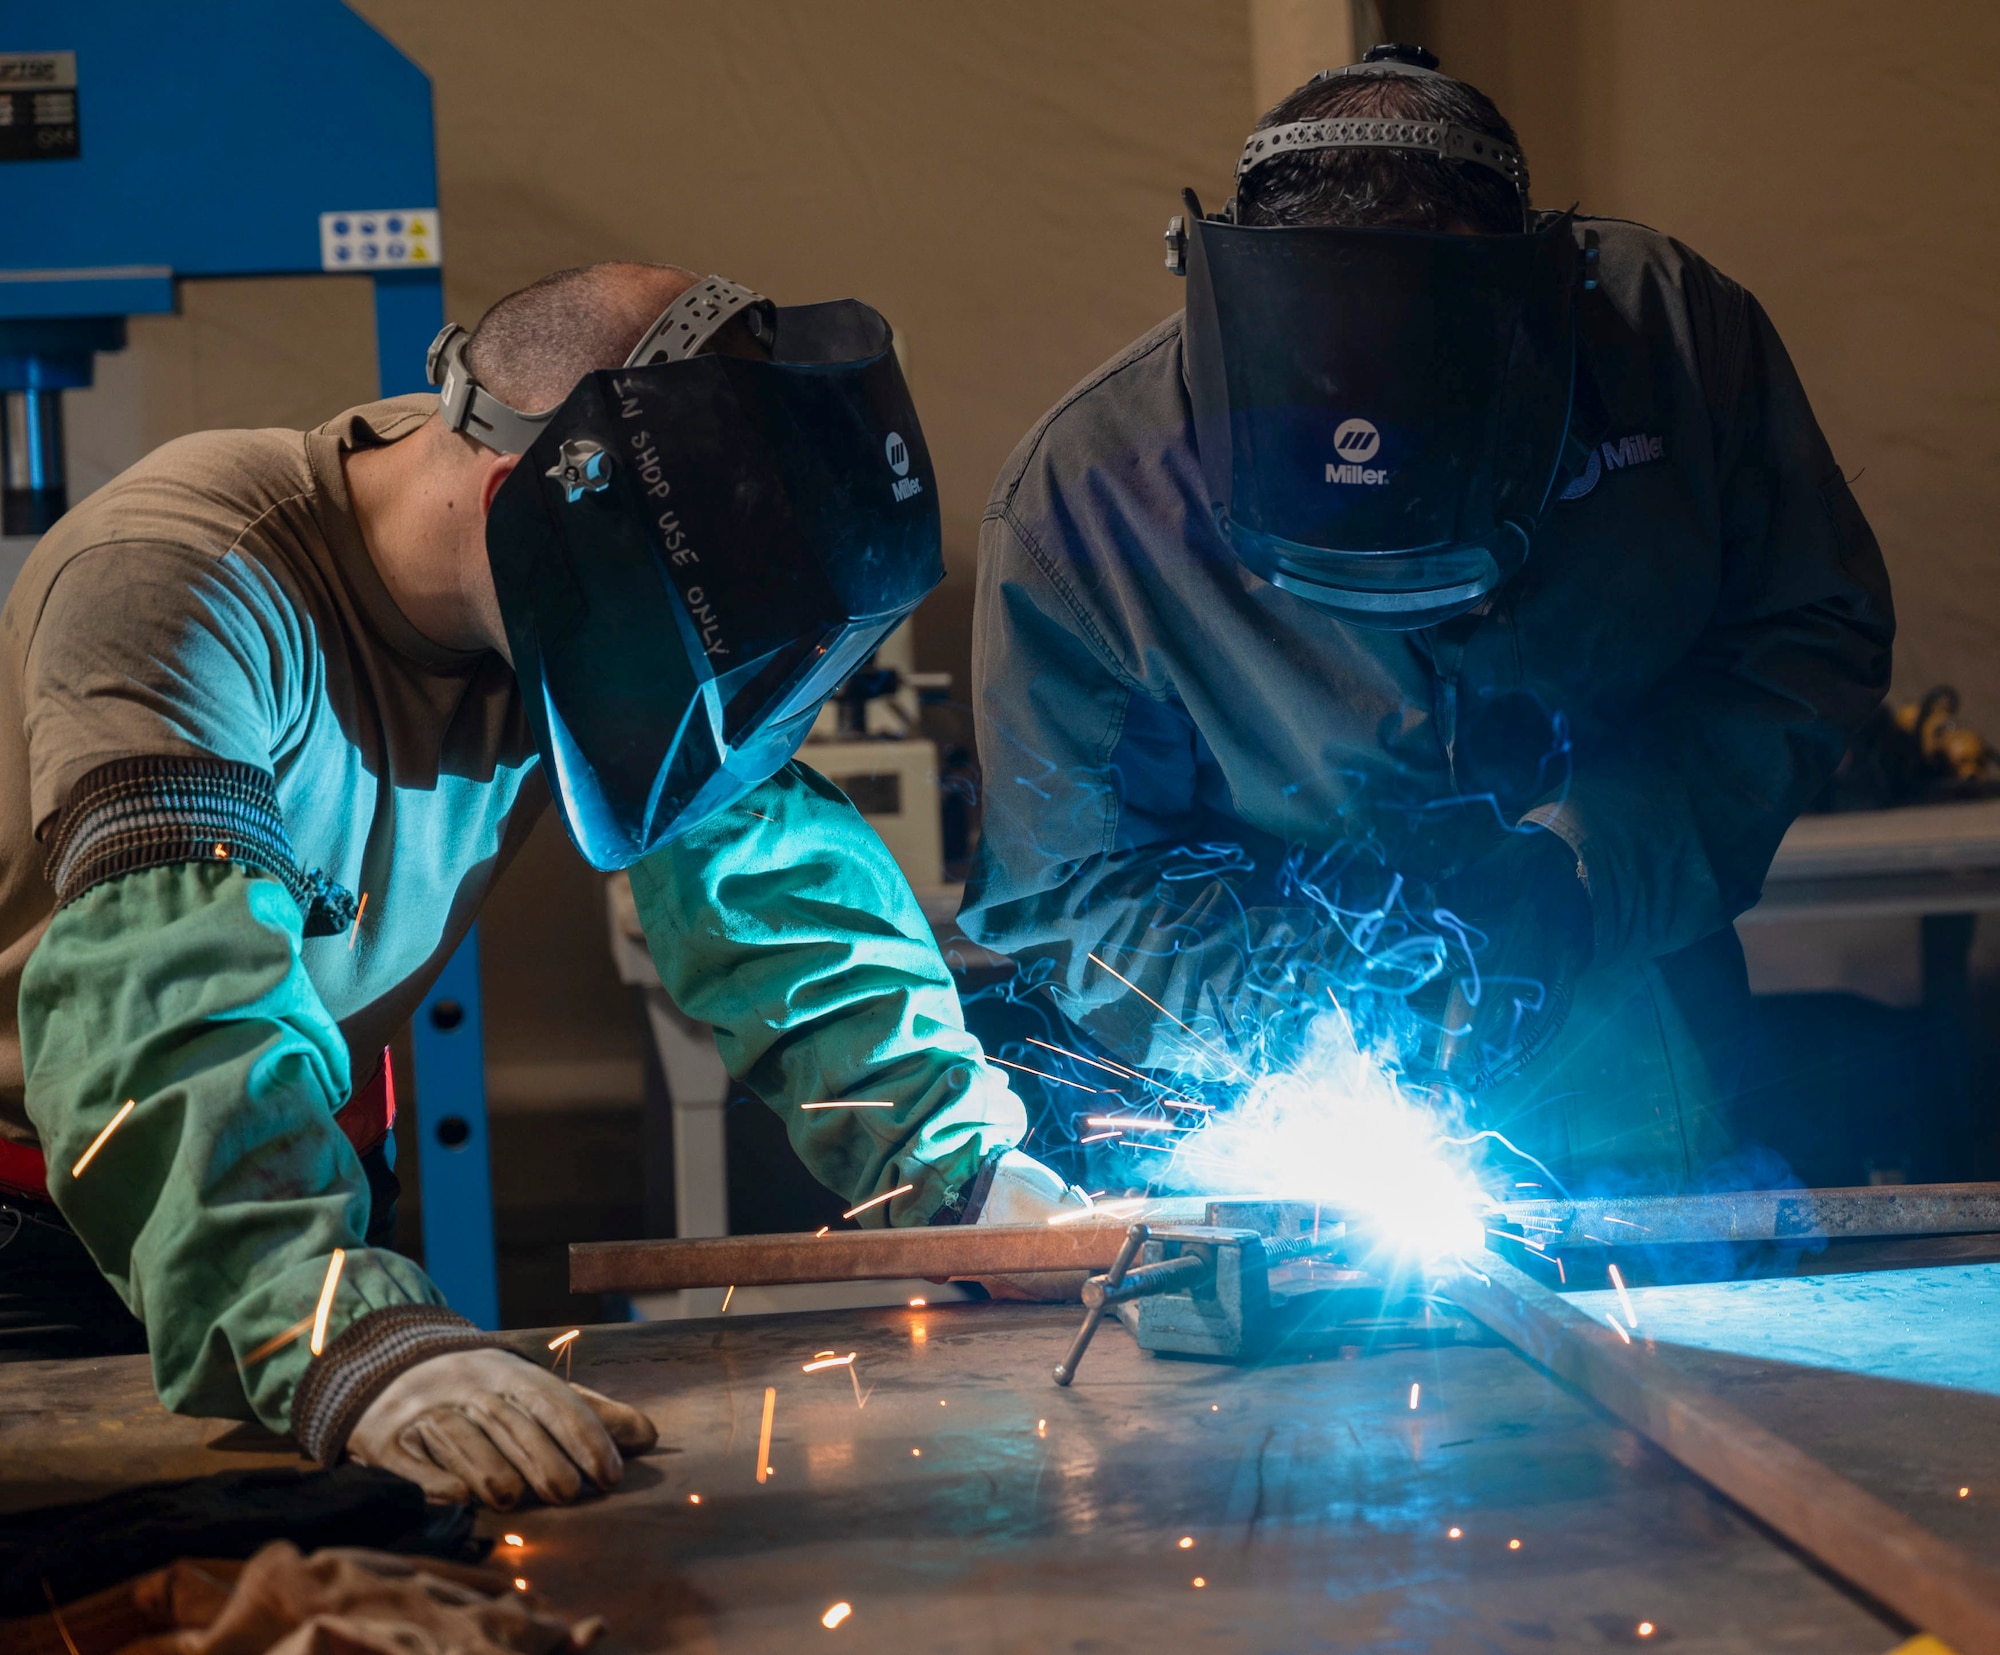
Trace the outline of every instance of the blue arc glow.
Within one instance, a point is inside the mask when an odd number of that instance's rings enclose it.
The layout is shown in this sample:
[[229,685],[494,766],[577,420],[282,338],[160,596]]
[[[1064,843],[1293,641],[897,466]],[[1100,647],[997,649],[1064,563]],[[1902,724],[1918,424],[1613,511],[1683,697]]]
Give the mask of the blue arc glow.
[[1434,1264],[1476,1255],[1484,1245],[1482,1214],[1492,1205],[1465,1163],[1461,1147],[1448,1141],[1456,1123],[1425,1095],[1410,1091],[1382,1061],[1359,1048],[1347,1017],[1333,1009],[1313,1021],[1296,1063],[1251,1081],[1234,1104],[1174,1141],[1170,1169],[1159,1182],[1214,1194],[1270,1195],[1317,1202],[1360,1224],[1399,1260]]

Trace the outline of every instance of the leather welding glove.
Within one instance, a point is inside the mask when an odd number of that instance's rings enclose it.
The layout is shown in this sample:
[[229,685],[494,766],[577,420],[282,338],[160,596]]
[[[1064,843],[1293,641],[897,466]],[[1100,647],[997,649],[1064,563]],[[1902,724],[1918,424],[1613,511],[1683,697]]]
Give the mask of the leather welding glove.
[[432,1503],[478,1502],[500,1509],[511,1508],[529,1488],[546,1503],[568,1503],[582,1491],[585,1478],[603,1490],[622,1478],[622,1453],[642,1453],[656,1444],[657,1430],[642,1412],[567,1381],[504,1349],[483,1348],[445,1353],[418,1363],[396,1377],[366,1410],[348,1438],[346,1453],[361,1463],[394,1472],[419,1485]]
[[1567,1017],[1576,978],[1591,963],[1594,915],[1578,858],[1561,837],[1543,828],[1512,831],[1498,848],[1431,888],[1429,918],[1450,943],[1445,970],[1410,1001],[1426,1026],[1406,1067],[1417,1079],[1446,1082],[1471,1095],[1512,1077],[1552,1043]]
[[[1009,1149],[991,1163],[990,1178],[983,1172],[984,1191],[974,1191],[977,1204],[970,1221],[977,1225],[1038,1225],[1065,1213],[1087,1210],[1092,1202],[1083,1190],[1067,1184],[1056,1172],[1021,1151]],[[1048,1272],[976,1278],[993,1299],[1038,1302],[1078,1302],[1086,1272]]]
[[1042,1223],[1062,1213],[1090,1207],[1090,1197],[1078,1187],[1067,1184],[1054,1170],[1015,1148],[1004,1151],[993,1164],[990,1180],[971,1221],[979,1225],[1012,1225]]

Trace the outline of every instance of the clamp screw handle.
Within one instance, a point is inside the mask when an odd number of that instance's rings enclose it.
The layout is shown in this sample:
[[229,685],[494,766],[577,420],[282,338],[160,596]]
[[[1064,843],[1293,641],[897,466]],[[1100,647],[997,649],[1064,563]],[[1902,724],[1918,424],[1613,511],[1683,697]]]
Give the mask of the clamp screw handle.
[[[1066,1357],[1053,1369],[1053,1378],[1059,1386],[1068,1387],[1106,1311],[1106,1302],[1101,1296],[1096,1303],[1089,1306],[1083,1323]],[[1129,1228],[1111,1267],[1105,1276],[1093,1280],[1102,1282],[1107,1290],[1116,1288],[1124,1279],[1133,1259],[1150,1235],[1149,1226],[1135,1222]]]

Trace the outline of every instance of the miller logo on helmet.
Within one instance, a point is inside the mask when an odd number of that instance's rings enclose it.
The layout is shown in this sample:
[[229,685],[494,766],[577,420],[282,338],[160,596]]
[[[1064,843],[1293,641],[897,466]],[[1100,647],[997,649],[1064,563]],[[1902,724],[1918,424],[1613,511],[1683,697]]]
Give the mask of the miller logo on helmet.
[[1390,473],[1384,469],[1366,467],[1365,462],[1376,456],[1381,444],[1380,432],[1371,421],[1357,417],[1344,420],[1335,430],[1333,444],[1338,459],[1325,465],[1325,482],[1341,484],[1378,486],[1387,482]]
[[1363,464],[1375,455],[1381,445],[1378,429],[1367,419],[1351,418],[1341,422],[1334,435],[1334,448],[1344,461]]
[[908,447],[899,433],[892,431],[887,436],[884,447],[887,462],[897,480],[892,485],[892,498],[899,503],[906,501],[922,491],[921,479],[908,476],[911,462]]

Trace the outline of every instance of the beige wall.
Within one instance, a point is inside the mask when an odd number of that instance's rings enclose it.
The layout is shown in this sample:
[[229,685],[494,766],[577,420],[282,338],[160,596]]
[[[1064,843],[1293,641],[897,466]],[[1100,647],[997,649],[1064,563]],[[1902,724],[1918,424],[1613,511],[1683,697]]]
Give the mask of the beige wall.
[[1450,69],[1484,86],[1518,124],[1544,206],[1579,199],[1587,210],[1642,220],[1687,242],[1758,295],[1786,340],[1830,440],[1886,550],[1900,611],[1896,694],[1911,697],[1938,681],[1958,683],[1974,723],[2000,738],[2000,212],[2000,7],[1983,0],[1759,0],[1749,5],[1712,0],[1433,0],[1390,7],[1392,25],[1421,33]]
[[861,294],[887,313],[900,331],[938,472],[951,577],[923,650],[942,664],[961,661],[977,518],[1001,460],[1040,412],[1087,368],[1178,305],[1177,286],[1161,267],[1159,238],[1181,183],[1218,184],[1240,131],[1249,67],[1242,9],[1205,0],[1031,0],[940,6],[928,0],[735,0],[726,7],[627,0],[551,8],[521,0],[357,0],[358,8],[434,77],[450,309],[465,317],[546,270],[606,256],[664,260],[729,274],[787,300]]

